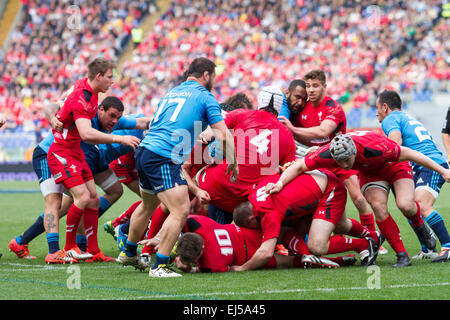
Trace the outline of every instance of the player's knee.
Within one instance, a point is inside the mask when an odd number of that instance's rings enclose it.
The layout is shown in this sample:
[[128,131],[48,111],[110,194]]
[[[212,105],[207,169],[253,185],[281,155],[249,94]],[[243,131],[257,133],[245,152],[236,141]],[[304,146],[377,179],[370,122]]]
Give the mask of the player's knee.
[[319,239],[317,239],[311,238],[313,239],[308,239],[308,241],[307,245],[310,252],[315,255],[324,255],[326,254],[328,249],[327,247],[327,243],[324,242]]
[[397,199],[397,206],[399,210],[403,213],[407,215],[412,215],[416,213],[417,207],[414,201],[410,201],[402,199]]
[[98,207],[99,205],[100,199],[97,193],[93,194],[90,194],[89,198],[89,202],[88,206],[92,208]]
[[383,216],[387,215],[387,203],[386,203],[382,201],[374,201],[370,203],[370,204],[376,216]]

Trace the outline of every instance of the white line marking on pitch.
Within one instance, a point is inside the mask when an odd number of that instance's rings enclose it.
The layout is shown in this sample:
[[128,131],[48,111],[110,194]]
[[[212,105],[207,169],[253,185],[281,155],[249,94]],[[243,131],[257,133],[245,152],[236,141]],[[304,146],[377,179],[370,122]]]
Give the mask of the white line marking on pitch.
[[[341,288],[323,288],[301,289],[272,290],[253,291],[243,292],[225,292],[203,293],[191,293],[179,294],[185,296],[229,296],[241,295],[262,294],[270,294],[277,293],[275,294],[286,293],[294,293],[317,292],[328,292],[350,290],[371,290],[366,287],[346,287]],[[382,289],[411,288],[416,287],[423,287],[446,286],[450,286],[450,283],[446,283],[424,284],[411,284],[391,285],[383,287]],[[164,296],[162,295],[140,296],[135,298],[139,299],[156,298],[160,298],[165,297],[169,298],[178,296],[177,294]]]

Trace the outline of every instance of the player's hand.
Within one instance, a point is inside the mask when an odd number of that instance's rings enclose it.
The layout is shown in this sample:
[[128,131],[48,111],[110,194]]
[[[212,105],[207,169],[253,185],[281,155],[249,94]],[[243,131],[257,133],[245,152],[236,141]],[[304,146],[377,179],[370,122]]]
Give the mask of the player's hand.
[[151,246],[157,249],[157,247],[159,247],[160,240],[157,238],[150,238],[152,239],[147,239],[139,241],[138,244],[138,245]]
[[236,181],[239,174],[239,170],[238,165],[237,163],[233,164],[229,163],[227,168],[226,175],[228,175],[231,171],[231,174],[230,181],[234,183]]
[[211,200],[209,193],[206,191],[201,189],[200,188],[198,192],[197,190],[196,198],[197,197],[201,205],[208,205]]
[[238,272],[243,271],[245,270],[241,267],[243,266],[233,265],[229,268],[229,271],[233,271]]
[[282,172],[283,172],[289,167],[293,164],[294,164],[295,161],[291,161],[293,162],[288,162],[283,165],[284,166],[279,166],[279,170]]
[[284,125],[285,125],[291,132],[294,127],[292,124],[290,120],[285,117],[280,115],[278,118],[280,122]]
[[282,190],[283,186],[280,180],[276,183],[268,183],[265,188],[265,192],[269,194],[278,193]]
[[141,141],[140,139],[134,136],[126,135],[125,136],[121,136],[121,138],[119,142],[121,145],[128,146],[132,147],[134,151],[138,147]]
[[58,132],[61,132],[63,129],[63,123],[55,116],[54,115],[51,119],[51,125],[54,130]]
[[447,168],[442,176],[445,180],[448,184],[450,181],[450,170],[448,169]]

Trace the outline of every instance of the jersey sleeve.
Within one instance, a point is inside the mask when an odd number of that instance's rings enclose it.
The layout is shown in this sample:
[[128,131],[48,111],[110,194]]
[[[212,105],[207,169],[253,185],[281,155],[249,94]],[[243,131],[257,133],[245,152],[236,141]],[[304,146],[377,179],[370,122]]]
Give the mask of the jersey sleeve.
[[209,125],[213,125],[223,120],[223,117],[221,111],[220,105],[212,94],[209,94],[205,95],[204,103],[206,112],[206,118]]
[[346,115],[345,117],[345,113],[343,110],[334,100],[331,99],[326,102],[324,112],[325,112],[323,120],[330,120],[334,122],[338,125],[344,122]]
[[135,128],[137,123],[136,116],[132,116],[128,115],[129,116],[124,116],[120,117],[118,122],[117,123],[113,128],[113,130],[130,129],[131,129]]
[[331,169],[336,168],[337,165],[331,155],[329,148],[329,144],[326,145],[321,147],[315,151],[309,154],[304,158],[305,164],[309,170],[319,169],[320,168]]
[[446,118],[443,125],[442,132],[442,133],[447,134],[449,134],[450,136],[450,107],[449,107],[446,117]]
[[288,107],[287,101],[284,91],[283,94],[283,101],[279,115],[279,116],[283,116],[287,118],[287,119],[291,119],[290,118],[291,113]]
[[381,122],[382,129],[387,137],[390,133],[398,131],[401,132],[401,128],[398,119],[393,116],[388,116]]
[[76,121],[77,119],[84,118],[91,120],[91,117],[88,110],[88,104],[92,96],[92,95],[88,90],[84,90],[80,92],[75,92],[70,95],[64,104],[64,106],[68,105],[73,115],[73,120]]

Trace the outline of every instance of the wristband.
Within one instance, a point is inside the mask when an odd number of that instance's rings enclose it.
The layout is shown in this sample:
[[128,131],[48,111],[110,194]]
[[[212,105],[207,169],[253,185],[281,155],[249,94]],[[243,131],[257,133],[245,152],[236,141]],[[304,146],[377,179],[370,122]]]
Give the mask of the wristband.
[[117,135],[114,135],[113,138],[113,143],[118,143],[120,144],[122,140],[122,137]]
[[279,186],[280,190],[283,189],[283,184],[280,180],[275,184],[278,186]]

